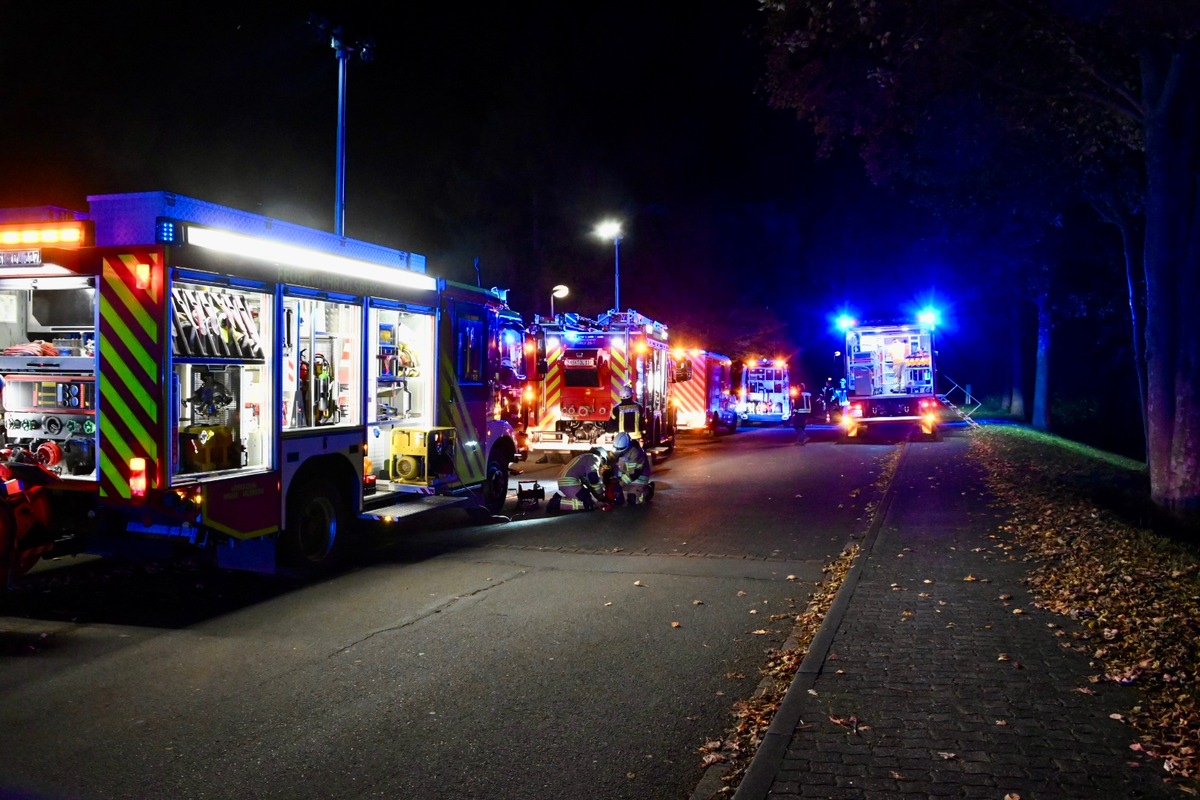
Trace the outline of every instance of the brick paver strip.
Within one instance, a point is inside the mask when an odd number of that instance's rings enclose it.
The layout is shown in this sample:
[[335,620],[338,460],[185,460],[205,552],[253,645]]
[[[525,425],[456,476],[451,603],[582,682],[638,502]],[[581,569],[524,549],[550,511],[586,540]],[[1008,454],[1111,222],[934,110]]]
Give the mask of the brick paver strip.
[[1061,646],[1071,638],[1054,636],[1058,625],[1071,631],[1072,621],[1034,607],[1022,580],[1032,566],[989,535],[996,530],[997,512],[990,510],[980,468],[966,457],[966,438],[954,435],[939,443],[907,444],[890,495],[881,506],[882,520],[868,537],[861,555],[823,629],[829,647],[811,648],[824,659],[814,668],[806,662],[775,719],[790,735],[773,726],[735,796],[739,800],[778,798],[1004,797],[1037,798],[1179,798],[1181,793],[1163,783],[1161,766],[1129,750],[1135,732],[1110,716],[1137,704],[1135,691],[1106,683],[1092,684],[1087,656]]

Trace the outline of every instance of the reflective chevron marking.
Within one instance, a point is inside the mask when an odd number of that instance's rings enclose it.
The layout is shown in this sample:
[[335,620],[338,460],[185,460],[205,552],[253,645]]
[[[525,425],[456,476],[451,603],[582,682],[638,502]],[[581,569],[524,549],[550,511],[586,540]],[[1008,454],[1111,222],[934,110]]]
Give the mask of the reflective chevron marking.
[[[135,455],[147,458],[147,475],[151,489],[162,484],[162,471],[159,452],[161,429],[159,408],[162,404],[164,383],[161,368],[164,357],[160,328],[164,320],[161,254],[158,250],[106,256],[102,259],[98,343],[100,384],[98,408],[100,496],[108,498],[130,499],[127,462]],[[137,264],[150,264],[151,283],[147,289],[137,289]]]

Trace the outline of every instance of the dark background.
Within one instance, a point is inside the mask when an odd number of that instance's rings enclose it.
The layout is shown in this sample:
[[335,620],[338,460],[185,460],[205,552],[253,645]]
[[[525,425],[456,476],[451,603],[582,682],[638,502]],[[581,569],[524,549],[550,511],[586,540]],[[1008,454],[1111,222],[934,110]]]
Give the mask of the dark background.
[[[467,8],[457,4],[284,4],[268,8],[227,2],[155,7],[120,2],[9,7],[0,34],[0,207],[51,204],[84,210],[88,194],[166,190],[332,231],[334,221],[337,63],[328,38],[307,22],[312,11],[343,27],[349,41],[374,40],[374,59],[349,61],[347,104],[346,235],[426,255],[430,273],[467,282],[496,286],[509,288],[511,305],[527,317],[548,313],[550,287],[563,282],[572,290],[555,308],[595,316],[613,306],[613,246],[592,234],[602,219],[621,220],[621,304],[667,323],[676,341],[736,356],[788,356],[801,366],[810,386],[837,374],[830,320],[843,309],[871,318],[903,318],[930,301],[947,314],[939,346],[943,374],[997,399],[1007,390],[1011,330],[1019,326],[1032,376],[1033,305],[997,303],[995,287],[978,284],[979,250],[933,210],[914,208],[901,191],[872,186],[852,150],[818,160],[809,132],[787,112],[771,109],[759,88],[763,70],[755,31],[756,2],[697,5],[617,1],[599,5],[532,3]],[[1056,429],[1128,452],[1140,449],[1135,394],[1114,389],[1133,386],[1116,240],[1081,211],[1054,247],[1060,263],[1054,371]]]

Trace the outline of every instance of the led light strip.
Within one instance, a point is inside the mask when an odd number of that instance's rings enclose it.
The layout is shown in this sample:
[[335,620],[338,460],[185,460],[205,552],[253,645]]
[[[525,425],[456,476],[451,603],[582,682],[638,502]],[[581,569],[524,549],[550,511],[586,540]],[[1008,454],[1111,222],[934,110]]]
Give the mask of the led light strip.
[[187,244],[226,253],[262,259],[324,273],[357,276],[366,280],[414,289],[431,290],[437,288],[434,278],[397,267],[392,267],[330,254],[220,230],[190,226],[187,230]]

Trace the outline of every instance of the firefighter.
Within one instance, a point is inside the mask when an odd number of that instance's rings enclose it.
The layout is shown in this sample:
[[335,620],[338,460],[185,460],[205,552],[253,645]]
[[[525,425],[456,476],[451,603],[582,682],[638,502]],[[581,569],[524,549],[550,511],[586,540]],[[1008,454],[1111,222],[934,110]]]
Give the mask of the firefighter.
[[650,481],[651,469],[650,460],[638,442],[630,437],[628,433],[622,432],[617,434],[614,445],[617,458],[616,471],[620,492],[619,497],[623,494],[624,502],[630,505],[649,502],[654,494],[654,482]]
[[573,459],[565,465],[558,477],[558,492],[550,498],[547,504],[547,513],[556,513],[563,510],[573,511],[602,509],[607,511],[612,507],[606,502],[604,494],[605,474],[608,464],[608,453],[603,447],[597,446]]
[[[799,445],[803,445],[809,441],[809,437],[806,432],[806,427],[809,414],[805,413],[793,406],[791,420],[797,438],[794,444]],[[805,385],[800,383],[799,399],[802,399],[805,391]]]
[[616,423],[615,430],[619,432],[626,432],[632,435],[636,434],[640,437],[643,407],[633,399],[633,389],[629,386],[624,386],[621,391],[621,398],[619,404],[613,407],[611,418]]

